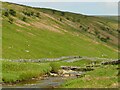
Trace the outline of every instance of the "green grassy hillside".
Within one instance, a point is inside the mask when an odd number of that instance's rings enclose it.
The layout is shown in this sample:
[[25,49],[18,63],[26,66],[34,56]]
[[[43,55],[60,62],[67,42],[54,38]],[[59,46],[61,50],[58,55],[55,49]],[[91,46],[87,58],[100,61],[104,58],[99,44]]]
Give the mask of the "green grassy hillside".
[[51,68],[49,64],[47,63],[39,63],[41,64],[33,63],[23,63],[13,62],[9,62],[4,60],[3,62],[2,60],[2,81],[5,83],[7,83],[21,81],[30,79],[34,77],[34,78],[39,77],[46,74],[47,73],[51,71]]
[[118,85],[118,70],[116,68],[119,66],[117,65],[109,65],[105,66],[97,67],[96,70],[85,73],[87,74],[83,77],[71,80],[69,80],[61,86],[64,88],[75,88],[73,87],[80,88],[116,88],[120,87]]
[[117,48],[117,44],[118,42],[117,37],[119,30],[117,29],[118,24],[117,20],[113,20],[101,17],[89,16],[67,12],[63,12],[50,9],[36,8],[25,6],[15,4],[7,3],[3,3],[2,11],[2,24],[3,28],[2,33],[2,54],[3,58],[10,59],[18,59],[23,58],[27,59],[32,58],[30,59],[47,58],[51,58],[63,56],[72,56],[77,55],[81,56],[100,57],[113,58],[117,58],[117,52],[118,54]]

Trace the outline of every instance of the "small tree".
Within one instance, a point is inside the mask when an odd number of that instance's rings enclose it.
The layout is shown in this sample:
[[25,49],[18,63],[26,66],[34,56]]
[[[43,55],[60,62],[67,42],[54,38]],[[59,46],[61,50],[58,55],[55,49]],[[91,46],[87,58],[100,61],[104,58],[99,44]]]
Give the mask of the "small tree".
[[31,12],[31,16],[35,15],[34,14],[34,12]]
[[110,40],[110,37],[108,36],[105,38],[108,40]]
[[9,23],[13,24],[13,18],[9,18],[9,22],[8,20]]
[[64,16],[65,14],[65,12],[61,12],[61,15]]
[[99,35],[96,37],[100,39],[100,35]]
[[62,21],[62,18],[60,18],[60,21]]
[[26,22],[26,19],[28,18],[24,17],[23,16],[22,21]]
[[67,20],[70,20],[69,17],[66,17]]
[[95,29],[95,33],[97,36],[100,32],[96,30]]
[[36,12],[36,17],[39,17],[40,15],[39,11],[37,14]]
[[6,11],[5,13],[4,11],[4,16],[8,17],[9,15],[10,14]]
[[52,10],[52,14],[55,14],[55,10]]
[[11,15],[16,16],[16,11],[15,11],[12,9],[10,9],[9,12]]
[[30,12],[26,12],[27,17],[28,16],[31,16],[31,13]]
[[79,27],[82,28],[81,24]]
[[29,12],[23,11],[24,15],[29,16],[31,16],[31,12]]
[[109,31],[110,30],[108,26],[107,28],[105,29]]
[[100,41],[107,42],[107,39],[102,37],[100,39],[102,40]]
[[90,27],[87,27],[87,29],[90,29]]
[[117,32],[120,33],[120,29],[117,29]]
[[85,28],[82,29],[86,32],[89,31]]

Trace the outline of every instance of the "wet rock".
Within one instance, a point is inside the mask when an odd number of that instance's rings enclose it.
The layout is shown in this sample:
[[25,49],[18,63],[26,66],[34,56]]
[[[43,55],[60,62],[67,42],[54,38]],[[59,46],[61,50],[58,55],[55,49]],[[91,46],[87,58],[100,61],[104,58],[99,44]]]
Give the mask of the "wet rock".
[[55,77],[59,75],[55,73],[49,73],[51,77],[52,76]]
[[120,60],[116,60],[118,61],[112,61],[100,63],[103,65],[107,65],[111,64],[112,65],[116,65],[120,64]]
[[83,72],[76,71],[70,70],[59,70],[59,72],[58,72],[60,76],[66,77],[75,76],[79,77]]

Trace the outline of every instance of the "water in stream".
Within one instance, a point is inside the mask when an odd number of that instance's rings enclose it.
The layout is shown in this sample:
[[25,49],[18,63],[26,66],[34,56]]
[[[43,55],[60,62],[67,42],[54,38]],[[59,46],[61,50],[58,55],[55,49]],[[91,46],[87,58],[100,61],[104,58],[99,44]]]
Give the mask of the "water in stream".
[[34,79],[36,80],[25,81],[12,85],[3,85],[3,88],[55,88],[60,87],[61,84],[65,82],[65,80],[69,79],[73,79],[78,78],[76,76],[72,76],[66,77],[56,76],[58,77],[44,77],[44,79],[40,80],[38,80]]

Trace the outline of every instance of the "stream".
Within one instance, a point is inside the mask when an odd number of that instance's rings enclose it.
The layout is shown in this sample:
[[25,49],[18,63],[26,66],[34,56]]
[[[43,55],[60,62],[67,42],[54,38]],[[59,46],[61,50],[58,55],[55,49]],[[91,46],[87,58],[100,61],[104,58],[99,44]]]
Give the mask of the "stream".
[[[60,88],[62,84],[64,84],[66,80],[73,79],[77,79],[75,78],[81,77],[82,74],[84,76],[86,71],[90,71],[95,69],[89,67],[87,68],[82,68],[75,66],[61,66],[62,73],[56,75],[55,73],[50,73],[50,75],[45,76],[37,78],[35,78],[28,80],[19,82],[15,84],[4,84],[3,83],[2,88]],[[67,62],[72,62],[77,61],[82,59],[71,59],[69,60],[64,60]],[[102,64],[116,63],[119,63],[119,61],[113,61],[111,62],[106,62]],[[94,58],[90,59],[93,60],[93,59]]]
[[54,77],[50,76],[46,77],[42,77],[42,79],[33,79],[25,81],[19,82],[17,84],[9,85],[11,84],[7,85],[3,85],[2,88],[56,88],[61,87],[59,86],[65,82],[65,81],[69,79],[73,79],[77,78],[75,75],[73,76],[66,76],[68,77],[62,76],[58,76]]

